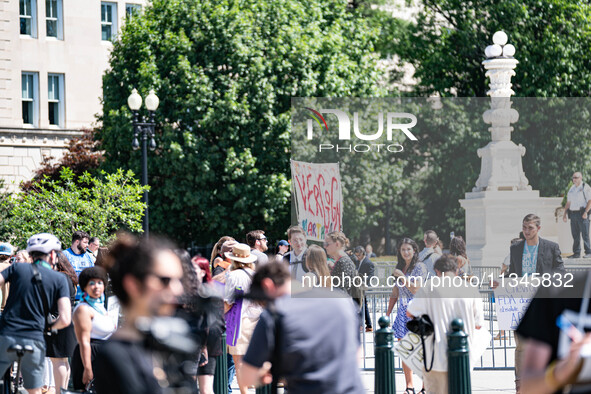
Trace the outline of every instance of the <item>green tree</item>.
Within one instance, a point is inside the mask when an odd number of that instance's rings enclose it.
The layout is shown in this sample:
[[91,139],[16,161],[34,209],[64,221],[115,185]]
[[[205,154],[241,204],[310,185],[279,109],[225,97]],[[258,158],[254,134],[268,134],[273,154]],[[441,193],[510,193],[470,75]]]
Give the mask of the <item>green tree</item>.
[[[62,168],[60,180],[43,179],[35,181],[27,192],[22,192],[14,195],[7,201],[3,201],[4,207],[8,204],[9,210],[6,226],[10,231],[11,241],[23,248],[29,236],[41,232],[49,232],[55,234],[63,243],[68,244],[74,231],[79,230],[86,231],[106,242],[112,238],[119,229],[140,232],[144,205],[141,199],[144,188],[140,185],[132,172],[119,170],[111,174],[101,173],[103,179],[96,178],[86,173],[77,178],[69,168]],[[90,187],[80,187],[81,183]]]
[[112,51],[110,69],[104,77],[103,126],[98,135],[106,156],[104,168],[108,170],[123,167],[140,170],[139,154],[131,151],[132,134],[130,116],[125,100],[134,86],[143,94],[153,87],[162,101],[156,115],[158,148],[149,157],[150,215],[153,231],[166,234],[183,243],[212,241],[225,234],[241,237],[249,230],[261,227],[272,236],[283,237],[290,222],[290,177],[289,173],[290,127],[290,106],[292,97],[371,96],[378,94],[372,31],[365,21],[347,9],[346,3],[336,0],[278,1],[154,0],[141,16],[126,23]]
[[420,0],[421,9],[415,22],[407,31],[408,36],[399,42],[397,49],[403,60],[410,62],[416,67],[416,77],[419,81],[414,93],[421,95],[437,92],[442,95],[463,97],[484,96],[488,88],[481,63],[484,58],[484,48],[492,43],[492,35],[500,29],[509,35],[509,42],[516,47],[516,57],[520,62],[516,75],[513,79],[514,89],[518,96],[529,97],[543,97],[588,96],[591,83],[591,21],[589,17],[591,7],[588,3],[570,0],[510,0],[504,1],[478,0],[467,2],[460,0]]
[[[578,170],[591,174],[591,164],[587,159],[591,153],[591,133],[588,126],[589,106],[581,96],[588,97],[591,84],[591,24],[589,4],[570,0],[510,0],[501,2],[484,0],[466,2],[458,0],[419,0],[420,11],[415,21],[404,26],[395,18],[384,19],[384,23],[398,27],[399,37],[381,50],[394,53],[414,66],[417,83],[410,95],[429,96],[485,97],[489,82],[481,63],[484,59],[484,48],[492,43],[492,35],[499,30],[505,31],[516,50],[515,58],[519,61],[512,82],[517,98],[514,103],[520,114],[520,119],[514,126],[512,140],[525,146],[527,151],[522,164],[533,189],[540,190],[542,196],[557,196],[563,194],[571,172]],[[408,158],[407,172],[415,181],[399,193],[417,196],[403,202],[404,211],[414,212],[415,216],[403,222],[407,230],[433,228],[441,234],[454,230],[458,233],[464,233],[464,212],[458,202],[474,185],[480,170],[480,161],[475,152],[491,140],[486,125],[478,118],[467,121],[445,116],[446,123],[426,130],[419,138],[421,143]],[[566,99],[531,100],[526,97],[570,97]],[[485,108],[476,108],[465,107],[480,115]]]

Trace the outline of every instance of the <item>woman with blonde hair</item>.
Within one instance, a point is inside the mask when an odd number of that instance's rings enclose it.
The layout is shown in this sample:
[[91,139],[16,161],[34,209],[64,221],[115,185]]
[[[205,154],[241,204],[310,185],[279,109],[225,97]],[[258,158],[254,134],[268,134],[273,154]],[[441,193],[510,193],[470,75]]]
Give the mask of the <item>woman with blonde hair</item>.
[[[327,256],[324,250],[319,246],[315,245],[311,245],[305,253],[304,259],[308,272],[308,273],[303,276],[312,278],[311,284],[315,287],[328,287],[330,283],[330,273],[327,262]],[[306,283],[303,278],[301,283]]]
[[234,237],[228,236],[222,236],[213,247],[210,259],[211,270],[212,274],[219,263],[219,262],[224,260],[225,258],[221,250],[223,244],[227,241],[235,241]]
[[335,262],[334,266],[331,272],[331,276],[339,279],[340,284],[339,288],[352,296],[356,286],[352,286],[353,278],[357,275],[357,271],[353,262],[345,250],[349,245],[349,241],[343,232],[337,231],[327,234],[324,241],[324,248],[328,256],[332,258]]
[[233,246],[231,251],[224,253],[226,257],[233,261],[225,283],[224,298],[224,310],[225,314],[228,351],[232,356],[236,369],[236,376],[241,394],[246,394],[249,387],[242,383],[242,378],[239,372],[242,359],[245,354],[262,311],[262,307],[248,299],[244,299],[239,296],[249,292],[254,274],[254,263],[257,259],[256,255],[252,254],[249,245],[237,243]]

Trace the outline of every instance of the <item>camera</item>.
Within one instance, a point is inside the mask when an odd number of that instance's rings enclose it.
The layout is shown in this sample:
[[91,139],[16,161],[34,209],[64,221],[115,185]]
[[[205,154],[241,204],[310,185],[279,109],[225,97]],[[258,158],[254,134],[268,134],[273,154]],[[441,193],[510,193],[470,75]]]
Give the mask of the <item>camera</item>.
[[182,299],[179,304],[180,307],[174,317],[146,317],[137,319],[135,326],[144,336],[143,346],[159,359],[159,363],[162,373],[154,375],[167,393],[188,394],[197,393],[195,382],[193,378],[196,374],[201,350],[206,344],[207,334],[217,331],[221,332],[224,328],[223,311],[223,302],[220,297],[204,289],[199,295]]

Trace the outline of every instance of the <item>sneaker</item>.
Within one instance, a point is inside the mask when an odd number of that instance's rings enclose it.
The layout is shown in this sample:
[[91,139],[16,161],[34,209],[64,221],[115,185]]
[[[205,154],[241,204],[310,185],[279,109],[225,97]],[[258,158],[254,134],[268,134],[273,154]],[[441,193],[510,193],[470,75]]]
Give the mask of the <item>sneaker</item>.
[[577,254],[578,255],[573,254],[573,255],[566,257],[569,258],[573,259],[575,258],[579,258],[581,257]]
[[366,327],[365,330],[365,332],[373,332],[373,328],[371,327]]
[[591,258],[591,254],[587,253],[589,254],[586,254],[582,257],[585,258]]

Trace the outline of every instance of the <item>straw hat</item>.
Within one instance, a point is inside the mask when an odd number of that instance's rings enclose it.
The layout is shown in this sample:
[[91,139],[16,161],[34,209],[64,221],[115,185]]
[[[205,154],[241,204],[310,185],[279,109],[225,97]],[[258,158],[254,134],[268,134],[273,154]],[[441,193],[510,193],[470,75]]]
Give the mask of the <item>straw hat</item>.
[[232,260],[244,263],[252,263],[257,260],[257,256],[251,254],[250,247],[245,244],[239,243],[234,245],[231,252],[226,252],[224,253],[226,257]]

